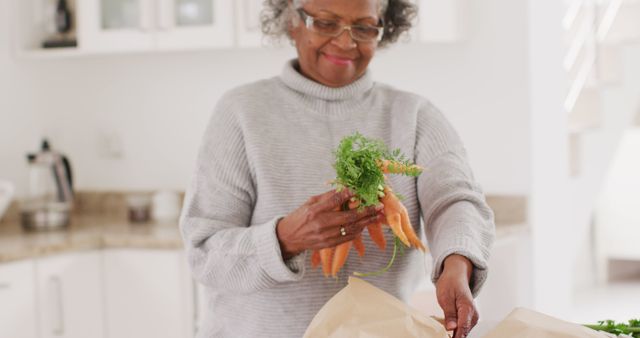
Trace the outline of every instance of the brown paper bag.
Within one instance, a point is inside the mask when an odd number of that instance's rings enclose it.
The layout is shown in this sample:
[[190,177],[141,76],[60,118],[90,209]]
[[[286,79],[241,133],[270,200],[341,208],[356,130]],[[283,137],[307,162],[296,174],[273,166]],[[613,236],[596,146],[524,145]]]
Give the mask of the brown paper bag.
[[350,277],[347,286],[340,291],[327,302],[316,315],[308,327],[304,336],[306,338],[355,338],[398,337],[445,338],[449,337],[441,324],[416,310],[411,308],[395,297],[358,278]]
[[595,331],[577,324],[566,322],[534,311],[522,308],[515,308],[511,313],[483,338],[511,338],[515,337],[522,338],[598,338],[609,337],[603,333]]

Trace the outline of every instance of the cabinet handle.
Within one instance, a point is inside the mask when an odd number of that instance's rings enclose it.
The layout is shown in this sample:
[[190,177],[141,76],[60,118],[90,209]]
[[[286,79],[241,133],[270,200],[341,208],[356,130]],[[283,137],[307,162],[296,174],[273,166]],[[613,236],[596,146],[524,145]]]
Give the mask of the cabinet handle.
[[49,283],[51,288],[54,301],[54,306],[52,306],[52,318],[54,318],[52,331],[53,335],[60,336],[64,335],[65,330],[64,321],[63,297],[62,294],[62,282],[58,276],[50,276]]

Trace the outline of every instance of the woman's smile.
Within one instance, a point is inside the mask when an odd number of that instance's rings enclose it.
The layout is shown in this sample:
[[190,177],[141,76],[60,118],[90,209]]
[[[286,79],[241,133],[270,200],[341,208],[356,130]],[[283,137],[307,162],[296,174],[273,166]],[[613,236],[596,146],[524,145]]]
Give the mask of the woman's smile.
[[353,64],[353,60],[349,58],[323,53],[325,54],[322,54],[326,59],[336,65],[341,66],[348,66]]

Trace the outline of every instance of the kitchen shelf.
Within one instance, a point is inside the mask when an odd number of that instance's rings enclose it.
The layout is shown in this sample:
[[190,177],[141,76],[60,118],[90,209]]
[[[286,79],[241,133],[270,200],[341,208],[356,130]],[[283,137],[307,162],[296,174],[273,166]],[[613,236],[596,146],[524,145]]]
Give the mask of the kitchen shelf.
[[[72,34],[78,39],[78,47],[44,49],[39,46],[47,35],[47,18],[51,17],[50,8],[53,0],[12,0],[11,5],[11,27],[13,31],[15,56],[22,59],[43,60],[72,58],[101,55],[114,55],[163,52],[172,51],[201,51],[264,48],[262,35],[259,25],[260,14],[255,13],[261,9],[262,0],[212,0],[216,10],[214,23],[202,26],[180,26],[174,20],[174,0],[153,1],[149,0],[137,0],[140,7],[140,27],[104,30],[98,23],[100,19],[100,0],[68,0],[70,8],[74,11],[74,30]],[[467,29],[465,17],[470,9],[469,0],[418,0],[420,13],[414,29],[409,34],[412,43],[454,43],[464,41]]]

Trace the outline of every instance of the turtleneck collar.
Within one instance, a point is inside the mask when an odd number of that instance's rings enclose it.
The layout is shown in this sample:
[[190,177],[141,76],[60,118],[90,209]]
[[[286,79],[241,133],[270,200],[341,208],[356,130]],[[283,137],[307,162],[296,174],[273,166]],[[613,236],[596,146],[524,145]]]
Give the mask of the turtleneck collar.
[[287,87],[304,95],[323,100],[330,101],[346,101],[360,98],[373,87],[373,81],[369,71],[366,71],[365,74],[355,81],[345,86],[336,88],[329,87],[307,78],[297,70],[298,60],[294,59],[286,63],[281,75],[281,79]]

